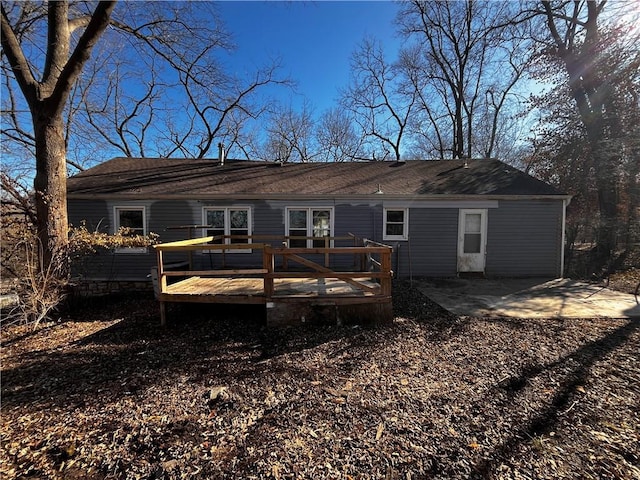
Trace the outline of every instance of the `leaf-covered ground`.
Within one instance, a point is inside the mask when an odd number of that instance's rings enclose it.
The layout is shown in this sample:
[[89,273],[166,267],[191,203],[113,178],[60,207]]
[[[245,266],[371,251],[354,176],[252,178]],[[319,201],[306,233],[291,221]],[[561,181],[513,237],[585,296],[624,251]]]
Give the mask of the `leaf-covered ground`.
[[177,306],[171,310],[171,326],[159,329],[157,304],[150,298],[107,298],[88,305],[76,305],[65,322],[2,329],[2,391],[0,471],[2,478],[128,479],[229,478],[317,479],[528,478],[607,478],[640,479],[640,320],[481,319],[452,317],[403,282],[394,285],[394,325],[374,327],[311,325],[273,331],[261,327],[260,311],[250,307]]

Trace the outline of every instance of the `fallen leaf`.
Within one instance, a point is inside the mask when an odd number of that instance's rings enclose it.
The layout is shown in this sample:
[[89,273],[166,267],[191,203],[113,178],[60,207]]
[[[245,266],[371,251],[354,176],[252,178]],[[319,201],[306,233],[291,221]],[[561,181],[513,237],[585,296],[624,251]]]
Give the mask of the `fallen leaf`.
[[381,437],[384,429],[384,423],[382,422],[381,421],[377,427],[376,436],[375,438],[377,442]]
[[331,395],[337,397],[344,397],[349,393],[343,390],[337,390],[330,387],[322,387],[322,390]]

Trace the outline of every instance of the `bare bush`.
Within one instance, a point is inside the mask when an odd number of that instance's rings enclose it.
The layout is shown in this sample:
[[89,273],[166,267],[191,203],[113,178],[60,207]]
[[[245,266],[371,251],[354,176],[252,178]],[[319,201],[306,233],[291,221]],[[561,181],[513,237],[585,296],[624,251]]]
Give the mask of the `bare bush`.
[[[26,227],[14,231],[10,239],[4,238],[3,252],[8,250],[13,258],[11,276],[15,277],[15,288],[18,298],[17,306],[6,309],[2,321],[4,325],[22,323],[32,325],[35,329],[42,320],[51,320],[53,315],[63,305],[69,290],[68,278],[62,275],[60,269],[66,262],[53,262],[43,269],[42,256],[38,238]],[[82,263],[84,259],[102,250],[131,247],[146,247],[158,243],[158,235],[151,233],[145,236],[135,235],[131,229],[122,228],[114,234],[88,231],[84,224],[77,228],[71,228],[69,236],[69,254],[73,262]]]

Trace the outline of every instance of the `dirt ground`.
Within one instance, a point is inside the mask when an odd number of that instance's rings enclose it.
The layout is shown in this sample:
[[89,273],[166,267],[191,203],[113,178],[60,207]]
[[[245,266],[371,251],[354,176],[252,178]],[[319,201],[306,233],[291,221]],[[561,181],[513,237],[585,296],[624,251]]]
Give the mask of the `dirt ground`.
[[609,278],[604,281],[604,285],[609,288],[618,291],[631,294],[635,293],[637,286],[640,282],[640,267],[634,267],[614,273]]
[[21,326],[1,328],[2,391],[0,471],[2,478],[127,479],[424,479],[428,478],[581,479],[587,478],[640,479],[640,320],[582,319],[461,319],[448,314],[404,282],[394,284],[394,325],[377,327],[312,325],[276,330],[262,327],[260,311],[250,307],[175,306],[168,329],[158,328],[158,307],[151,297],[109,297],[89,304],[77,303],[61,322],[42,323],[37,329]]

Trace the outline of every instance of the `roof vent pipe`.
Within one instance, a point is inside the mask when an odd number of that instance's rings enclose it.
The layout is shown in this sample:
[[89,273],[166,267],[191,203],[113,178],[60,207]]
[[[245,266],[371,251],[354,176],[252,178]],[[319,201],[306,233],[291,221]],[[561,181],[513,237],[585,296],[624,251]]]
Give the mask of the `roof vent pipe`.
[[225,159],[225,149],[224,144],[220,142],[219,144],[218,142],[218,160],[220,165],[224,165]]

